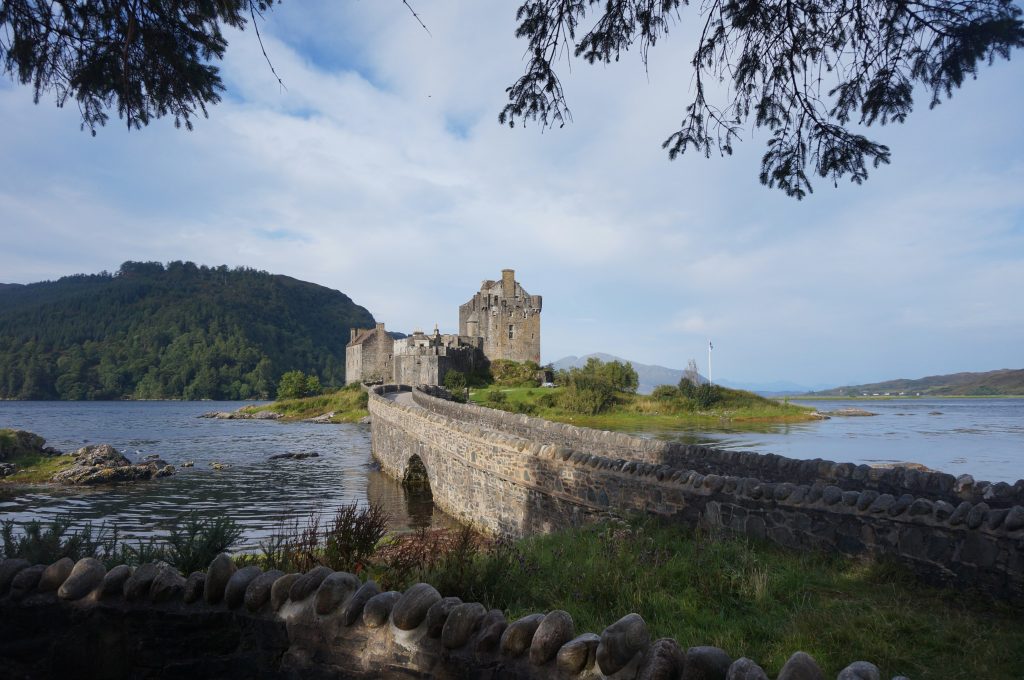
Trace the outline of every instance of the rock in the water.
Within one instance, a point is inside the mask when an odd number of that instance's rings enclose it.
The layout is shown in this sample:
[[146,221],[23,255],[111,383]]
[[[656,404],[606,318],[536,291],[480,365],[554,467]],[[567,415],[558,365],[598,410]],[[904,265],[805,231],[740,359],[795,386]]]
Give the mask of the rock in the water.
[[575,675],[592,666],[595,662],[597,648],[600,642],[600,637],[592,633],[587,633],[575,638],[561,647],[556,656],[556,664],[559,671],[569,675]]
[[324,616],[332,613],[360,588],[361,584],[356,576],[347,572],[334,572],[326,577],[321,583],[316,593],[315,602],[315,610],[317,614]]
[[41,592],[47,592],[56,591],[70,575],[74,567],[75,563],[69,557],[64,557],[50,565],[45,569],[37,585],[37,590]]
[[392,612],[392,623],[401,630],[412,630],[419,626],[426,617],[427,613],[431,606],[442,599],[440,593],[431,585],[424,583],[417,583],[406,590],[402,597],[396,604]]
[[272,586],[279,579],[285,575],[282,571],[274,569],[259,575],[250,583],[245,593],[244,602],[247,610],[251,612],[257,611],[270,601]]
[[357,423],[367,425],[371,424],[372,420],[371,416],[368,415],[363,417]]
[[0,596],[5,595],[9,589],[14,578],[17,573],[32,565],[27,560],[20,558],[9,558],[0,563]]
[[627,665],[635,655],[643,651],[649,643],[649,634],[645,621],[637,614],[633,613],[625,616],[605,629],[601,635],[601,641],[597,649],[596,655],[597,661],[602,673],[609,675],[616,673]]
[[366,604],[370,599],[380,593],[379,588],[375,582],[371,580],[363,584],[352,596],[344,606],[341,613],[341,620],[345,626],[350,626],[360,619]]
[[206,573],[197,571],[190,574],[186,581],[183,595],[183,599],[186,604],[195,602],[203,598],[205,587]]
[[825,680],[825,676],[821,669],[811,656],[801,651],[797,651],[791,656],[784,665],[777,676],[777,680]]
[[742,657],[732,663],[726,676],[726,680],[769,680],[769,679],[763,668],[750,659]]
[[218,603],[222,600],[228,581],[238,568],[227,554],[221,553],[213,559],[208,569],[204,587],[204,598],[207,603],[212,604]]
[[159,458],[150,460],[139,464],[133,464],[109,444],[85,446],[71,454],[75,458],[72,466],[55,474],[50,481],[57,483],[71,485],[90,485],[148,480],[168,475],[174,473],[174,468]]
[[189,460],[182,463],[181,462],[181,467],[184,468],[190,468],[194,467],[194,462],[193,460]]
[[20,599],[35,589],[48,565],[33,565],[17,572],[12,581],[10,587],[10,596],[14,599]]
[[294,584],[300,577],[301,574],[287,574],[274,582],[271,588],[271,606],[273,611],[279,610],[288,600],[290,595],[290,591]]
[[106,568],[97,559],[90,557],[86,557],[77,562],[68,577],[58,589],[58,597],[67,600],[78,600],[91,592],[101,583],[106,575]]
[[377,628],[384,625],[387,621],[393,607],[401,597],[402,593],[395,591],[387,591],[374,596],[369,599],[364,607],[362,616],[364,624],[370,628]]
[[8,477],[16,473],[17,469],[16,465],[12,463],[0,463],[0,478]]
[[279,460],[284,459],[299,460],[309,458],[319,457],[319,453],[315,452],[292,452],[290,453],[278,454],[270,456],[268,460]]
[[224,592],[224,599],[225,603],[228,607],[233,609],[242,606],[248,586],[263,572],[258,566],[247,566],[234,572],[229,579]]
[[535,665],[542,665],[554,659],[560,648],[574,637],[575,631],[573,619],[569,613],[562,610],[553,610],[547,614],[534,633],[530,647],[529,658],[531,663]]
[[686,653],[686,667],[683,676],[683,680],[725,680],[732,662],[731,657],[722,649],[711,646],[696,646],[688,649]]
[[856,661],[842,670],[837,677],[837,680],[881,680],[881,673],[877,666],[871,663],[864,661]]
[[61,455],[61,452],[51,447],[45,446],[45,439],[37,434],[27,431],[2,428],[6,434],[4,438],[0,439],[0,461],[4,461],[14,456],[29,454],[34,454],[48,456],[54,456]]
[[312,569],[298,578],[292,586],[289,595],[290,599],[294,602],[300,602],[314,593],[326,577],[333,573],[333,570],[325,566],[319,566]]
[[441,638],[443,646],[448,649],[456,649],[466,644],[479,625],[486,613],[486,609],[479,603],[464,603],[454,607],[449,614],[443,626]]
[[512,657],[518,657],[522,655],[530,648],[535,632],[546,616],[538,613],[523,617],[513,622],[506,627],[502,634],[499,645],[499,650],[503,656]]

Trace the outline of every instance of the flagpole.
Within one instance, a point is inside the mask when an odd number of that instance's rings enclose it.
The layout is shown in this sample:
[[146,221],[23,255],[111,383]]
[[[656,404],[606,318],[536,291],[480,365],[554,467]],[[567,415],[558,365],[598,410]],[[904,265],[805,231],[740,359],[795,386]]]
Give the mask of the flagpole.
[[708,345],[708,383],[712,385],[712,353],[713,347],[712,343],[709,338]]

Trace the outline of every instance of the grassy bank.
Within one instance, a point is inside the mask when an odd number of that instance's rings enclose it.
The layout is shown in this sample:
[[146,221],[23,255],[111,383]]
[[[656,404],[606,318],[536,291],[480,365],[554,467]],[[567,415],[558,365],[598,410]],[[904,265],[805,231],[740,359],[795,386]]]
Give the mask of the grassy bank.
[[[629,523],[615,521],[516,541],[487,541],[469,531],[426,530],[401,536],[385,535],[386,516],[376,507],[357,509],[354,505],[341,508],[334,517],[312,517],[261,541],[259,551],[235,555],[236,564],[303,572],[318,564],[372,578],[384,589],[404,590],[416,582],[431,582],[441,593],[503,610],[511,621],[527,614],[562,609],[572,614],[577,632],[599,632],[625,614],[636,612],[647,622],[652,638],[673,637],[683,646],[714,645],[757,661],[773,678],[794,650],[812,654],[830,678],[855,659],[878,664],[884,679],[903,674],[915,680],[972,680],[976,678],[1018,678],[1024,665],[1024,611],[980,595],[928,587],[916,581],[902,567],[853,560],[834,555],[790,552],[769,544],[690,531],[650,519]],[[11,522],[2,523],[3,555],[48,564],[62,557],[95,556],[108,565],[165,560],[184,574],[207,565],[214,555],[237,544],[241,532],[230,517],[202,520],[188,514],[172,526],[165,540],[119,545],[105,530],[70,531],[67,519],[17,532]]]
[[[592,415],[573,412],[562,407],[559,398],[566,388],[495,388],[471,391],[469,400],[478,404],[517,413],[523,413],[550,420],[599,429],[633,431],[648,428],[669,428],[683,426],[715,426],[724,423],[745,424],[801,422],[816,419],[813,409],[764,398],[752,393],[722,388],[723,400],[706,409],[696,408],[690,400],[623,393],[616,394],[614,403],[604,412]],[[496,392],[504,396],[496,397]]]
[[53,475],[65,469],[74,463],[74,459],[71,455],[50,456],[37,453],[23,453],[8,457],[4,462],[16,464],[17,471],[13,474],[6,477],[0,478],[0,484],[13,484],[42,483],[49,482]]
[[1024,665],[1024,611],[979,596],[923,586],[897,566],[858,562],[835,556],[795,553],[738,538],[715,538],[649,522],[629,526],[601,525],[527,539],[479,558],[472,568],[451,579],[450,566],[422,574],[427,582],[462,584],[453,594],[505,610],[511,620],[533,612],[563,609],[572,614],[578,631],[600,631],[626,613],[638,612],[649,625],[652,638],[673,637],[683,645],[713,645],[758,661],[773,678],[790,654],[800,649],[814,656],[830,678],[854,660],[869,660],[881,668],[884,679],[902,674],[915,680],[1019,677]]
[[369,414],[367,407],[368,396],[357,383],[330,393],[308,397],[276,401],[267,405],[246,406],[240,410],[244,413],[256,413],[262,411],[270,411],[280,414],[283,420],[290,421],[303,420],[333,413],[328,420],[335,423],[356,422]]

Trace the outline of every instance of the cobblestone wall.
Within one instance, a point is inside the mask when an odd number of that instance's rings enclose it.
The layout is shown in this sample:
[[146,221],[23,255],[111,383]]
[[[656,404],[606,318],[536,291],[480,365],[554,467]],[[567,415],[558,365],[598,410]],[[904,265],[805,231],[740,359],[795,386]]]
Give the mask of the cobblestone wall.
[[[707,680],[769,680],[764,670],[749,658],[732,659],[726,650],[707,646],[683,647],[672,638],[652,641],[643,618],[629,613],[598,634],[578,634],[569,612],[554,610],[508,621],[501,611],[446,596],[424,582],[403,591],[381,592],[375,583],[321,566],[301,575],[237,567],[228,555],[218,555],[206,570],[184,577],[163,562],[109,569],[93,558],[37,566],[16,558],[0,561],[0,677],[9,680],[223,679],[310,680],[345,678],[484,678],[530,680],[545,678]],[[823,672],[809,655],[795,651],[776,678],[824,680]],[[837,680],[881,677],[875,665],[858,660],[839,672]]]
[[[928,490],[938,477],[901,476],[899,485],[889,477],[888,488],[857,467],[821,461],[803,462],[707,449],[672,452],[679,457],[662,456],[659,442],[562,426],[508,414],[493,415],[478,407],[458,405],[415,391],[411,403],[397,403],[371,392],[372,449],[385,471],[401,480],[413,454],[425,464],[436,504],[451,515],[494,534],[518,536],[574,525],[611,513],[648,512],[690,525],[704,525],[768,540],[791,548],[835,550],[848,555],[888,556],[906,564],[928,581],[975,587],[1010,600],[1024,601],[1024,506],[999,507],[984,500],[959,500],[937,486],[930,498]],[[794,470],[790,482],[784,472]]]

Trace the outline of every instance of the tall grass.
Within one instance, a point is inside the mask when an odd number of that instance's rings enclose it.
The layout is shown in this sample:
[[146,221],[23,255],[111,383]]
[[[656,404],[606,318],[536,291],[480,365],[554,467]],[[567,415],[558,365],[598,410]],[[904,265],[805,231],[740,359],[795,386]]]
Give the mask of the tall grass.
[[1024,611],[972,594],[932,588],[921,584],[900,567],[890,564],[854,561],[837,556],[795,553],[740,538],[723,538],[648,521],[632,524],[612,523],[571,530],[479,551],[456,579],[446,575],[443,563],[422,573],[427,581],[452,583],[443,593],[476,600],[505,610],[512,619],[533,612],[563,609],[572,613],[578,630],[598,632],[621,616],[634,611],[644,617],[654,637],[673,637],[684,645],[716,645],[733,655],[754,658],[773,675],[796,649],[812,654],[832,678],[851,661],[863,659],[878,664],[886,678],[902,674],[917,680],[988,677],[1019,677],[1024,665]]

